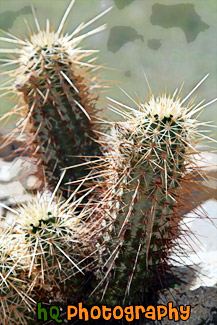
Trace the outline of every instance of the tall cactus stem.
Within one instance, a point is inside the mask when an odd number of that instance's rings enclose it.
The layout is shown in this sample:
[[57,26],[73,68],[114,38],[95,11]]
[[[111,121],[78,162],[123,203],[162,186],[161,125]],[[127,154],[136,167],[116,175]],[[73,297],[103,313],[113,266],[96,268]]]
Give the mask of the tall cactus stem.
[[[200,191],[203,186],[194,180],[199,176],[205,177],[203,169],[197,166],[194,161],[194,155],[199,152],[195,147],[204,137],[197,128],[202,124],[193,117],[216,99],[205,105],[200,104],[196,106],[191,102],[185,106],[183,105],[185,100],[181,100],[180,92],[176,91],[172,96],[164,93],[157,97],[151,94],[146,102],[137,104],[137,110],[113,100],[111,105],[112,109],[122,115],[126,121],[113,123],[110,148],[105,154],[103,169],[108,175],[106,179],[102,181],[102,192],[104,197],[105,187],[110,196],[103,204],[102,212],[106,211],[105,203],[113,221],[110,235],[107,239],[108,260],[104,262],[99,280],[101,287],[101,297],[105,303],[112,305],[121,304],[141,304],[151,289],[163,282],[166,274],[170,269],[169,263],[171,250],[178,245],[178,240],[183,233],[180,223],[183,219],[182,210],[187,203],[191,209],[190,196],[192,192]],[[99,294],[99,283],[93,295]]]
[[[80,164],[85,161],[83,157],[100,155],[98,144],[93,139],[95,135],[94,131],[98,129],[96,122],[100,113],[100,106],[97,102],[99,95],[99,90],[104,87],[100,82],[97,71],[101,67],[96,65],[96,58],[87,58],[99,51],[93,50],[86,50],[79,46],[80,42],[88,37],[104,30],[106,25],[103,25],[83,34],[81,32],[112,8],[109,8],[88,22],[80,24],[71,34],[64,34],[65,23],[75,1],[72,1],[66,11],[56,32],[48,19],[46,25],[46,29],[42,30],[33,9],[37,29],[36,33],[29,32],[28,38],[19,37],[6,33],[11,38],[1,37],[1,41],[14,43],[19,47],[15,49],[2,49],[0,52],[13,57],[7,61],[12,65],[12,69],[6,72],[11,76],[9,82],[14,84],[7,88],[9,93],[17,95],[18,103],[11,113],[19,116],[17,127],[7,137],[6,144],[16,137],[24,140],[24,145],[20,148],[22,152],[31,151],[31,155],[37,158],[37,162],[44,167],[47,181],[52,190],[59,179],[63,168]],[[86,176],[89,172],[85,164],[79,168],[74,168],[66,173],[63,184],[68,184]],[[74,185],[64,185],[64,193],[66,198],[74,188]]]

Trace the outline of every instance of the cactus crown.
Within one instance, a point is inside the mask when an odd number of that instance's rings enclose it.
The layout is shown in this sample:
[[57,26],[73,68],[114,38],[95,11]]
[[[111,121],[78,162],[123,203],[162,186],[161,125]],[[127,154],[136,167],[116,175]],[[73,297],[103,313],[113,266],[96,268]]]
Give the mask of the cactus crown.
[[30,265],[29,274],[38,270],[41,276],[48,273],[51,279],[56,271],[59,275],[59,269],[64,269],[64,265],[68,267],[73,274],[74,267],[82,273],[81,269],[72,260],[74,247],[79,243],[79,228],[82,224],[82,220],[85,216],[85,212],[80,212],[79,217],[75,214],[76,204],[70,205],[66,202],[60,200],[51,196],[49,192],[43,192],[43,194],[38,193],[31,201],[24,204],[17,210],[17,224],[15,228],[18,232],[23,234],[23,247],[27,256],[29,255],[31,261]]

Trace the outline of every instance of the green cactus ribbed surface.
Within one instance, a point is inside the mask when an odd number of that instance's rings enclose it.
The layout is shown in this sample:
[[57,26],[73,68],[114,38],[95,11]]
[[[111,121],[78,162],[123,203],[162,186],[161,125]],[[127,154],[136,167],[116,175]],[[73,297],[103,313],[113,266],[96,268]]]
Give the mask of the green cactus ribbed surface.
[[[96,112],[93,98],[90,94],[85,79],[80,76],[75,76],[75,72],[70,62],[65,63],[61,51],[54,53],[53,48],[49,49],[42,49],[38,55],[45,56],[39,61],[40,65],[28,75],[25,82],[21,87],[18,83],[17,88],[24,93],[24,99],[28,106],[28,110],[32,111],[30,119],[31,127],[29,129],[32,149],[37,151],[37,157],[45,168],[45,174],[47,178],[47,182],[54,187],[57,183],[62,173],[62,168],[73,166],[85,161],[77,156],[95,156],[99,154],[98,144],[93,141],[94,134],[93,129],[93,113]],[[83,167],[70,169],[64,177],[63,184],[69,182],[74,181],[87,175],[89,171],[85,166]],[[35,53],[32,60],[38,59]]]

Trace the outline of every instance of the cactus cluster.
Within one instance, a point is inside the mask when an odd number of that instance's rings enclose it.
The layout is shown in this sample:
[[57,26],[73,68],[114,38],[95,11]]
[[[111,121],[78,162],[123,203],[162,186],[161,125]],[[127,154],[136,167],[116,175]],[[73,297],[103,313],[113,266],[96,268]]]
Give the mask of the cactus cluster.
[[[45,31],[41,28],[33,7],[33,13],[36,25],[37,31],[33,33],[27,22],[28,32],[28,38],[4,31],[7,37],[1,37],[0,40],[14,44],[19,47],[14,49],[1,49],[0,53],[9,54],[9,59],[2,59],[2,66],[12,67],[5,72],[9,75],[8,81],[2,85],[3,95],[13,94],[17,102],[16,106],[2,119],[15,115],[19,117],[15,129],[5,136],[4,146],[18,138],[24,143],[17,151],[35,158],[43,185],[39,193],[32,197],[31,201],[19,206],[12,211],[16,216],[16,223],[9,229],[15,239],[11,241],[11,247],[9,253],[7,249],[8,231],[2,238],[2,261],[7,257],[10,261],[10,265],[6,268],[3,261],[1,272],[1,314],[6,323],[11,324],[15,322],[27,324],[32,315],[24,315],[20,309],[30,310],[25,294],[30,289],[31,312],[35,309],[35,303],[41,299],[51,302],[66,303],[67,297],[73,297],[76,302],[77,296],[82,295],[80,287],[87,280],[85,276],[94,266],[93,250],[97,251],[93,240],[87,244],[87,239],[91,230],[95,233],[98,223],[85,223],[89,216],[86,211],[89,205],[86,198],[93,188],[86,192],[87,186],[83,187],[83,179],[78,187],[70,184],[88,176],[91,172],[87,163],[100,154],[99,146],[94,139],[101,108],[98,102],[99,90],[107,86],[101,84],[98,75],[100,66],[96,65],[96,58],[88,58],[98,50],[85,50],[78,44],[87,37],[104,30],[105,24],[88,32],[84,30],[111,9],[109,8],[88,22],[82,23],[70,34],[64,33],[66,21],[75,1],[72,0],[69,5],[56,31],[47,19]],[[15,258],[11,260],[11,251],[16,254],[20,253],[21,267]],[[64,168],[77,165],[80,167],[63,172]],[[11,287],[4,278],[14,278]],[[19,246],[15,243],[19,237]],[[71,290],[67,289],[70,282]],[[83,199],[86,204],[82,207]],[[15,292],[16,284],[18,288]]]
[[9,229],[3,230],[0,239],[0,315],[5,324],[27,324],[34,319],[35,304],[39,301],[63,304],[84,301],[85,305],[105,304],[109,306],[145,304],[151,292],[162,286],[170,267],[171,252],[178,246],[184,231],[180,226],[183,221],[183,211],[187,203],[189,209],[197,204],[197,197],[191,194],[200,191],[203,185],[197,179],[206,177],[204,170],[194,163],[195,145],[203,139],[211,140],[197,130],[201,124],[195,116],[216,99],[206,104],[184,103],[207,77],[206,75],[184,100],[177,89],[172,95],[165,93],[155,97],[151,91],[146,101],[138,102],[131,98],[137,107],[133,108],[111,99],[109,108],[123,117],[125,121],[110,123],[111,133],[105,135],[101,126],[100,137],[95,136],[99,111],[96,105],[99,89],[103,88],[96,73],[99,68],[95,63],[95,59],[88,59],[95,51],[85,50],[78,46],[81,40],[104,29],[104,25],[80,36],[81,31],[110,10],[108,9],[87,23],[82,23],[72,34],[63,34],[64,25],[75,0],[72,0],[56,32],[47,20],[46,29],[42,30],[34,13],[37,33],[29,32],[29,39],[6,33],[10,38],[1,37],[1,40],[17,44],[20,48],[0,51],[13,56],[4,64],[14,66],[9,72],[10,78],[4,90],[17,94],[18,103],[12,111],[6,115],[17,114],[19,118],[15,129],[5,137],[5,145],[16,137],[24,140],[24,146],[44,170],[44,186],[31,200],[12,210],[16,216],[16,221]]

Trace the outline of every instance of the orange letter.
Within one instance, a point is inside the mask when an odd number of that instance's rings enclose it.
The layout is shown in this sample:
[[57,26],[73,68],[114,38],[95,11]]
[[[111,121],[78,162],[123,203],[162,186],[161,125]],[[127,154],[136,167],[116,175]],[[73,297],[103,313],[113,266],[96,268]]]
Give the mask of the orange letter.
[[133,309],[135,307],[131,306],[127,306],[129,307],[125,307],[124,312],[126,314],[125,317],[128,322],[130,322],[134,320],[134,316]]
[[[157,305],[157,318],[158,316],[157,320],[160,320],[167,315],[167,307],[163,305],[159,305],[158,307]],[[161,309],[165,310],[163,311],[165,312],[161,313]]]
[[173,314],[174,312],[175,316],[174,320],[177,321],[179,320],[179,314],[177,308],[173,307],[172,308],[173,304],[174,303],[170,302],[168,304],[169,313],[169,317],[168,315],[169,320],[173,320]]
[[[102,317],[106,320],[110,320],[111,318],[111,308],[108,308],[104,305],[102,305]],[[106,315],[106,311],[107,312],[109,313],[107,317]]]
[[[76,307],[72,305],[68,305],[67,308],[67,320],[71,320],[73,316],[74,317],[77,315],[78,311],[77,307]],[[74,309],[74,313],[72,315],[71,310]]]
[[145,309],[142,305],[140,306],[135,306],[135,319],[139,319],[140,318],[139,311],[140,309],[142,313],[145,313]]
[[[186,320],[188,320],[190,316],[191,307],[190,305],[186,305],[185,308],[186,306],[186,310],[184,310],[184,306],[183,305],[180,305],[180,314],[181,312],[180,318],[185,321]],[[182,315],[185,314],[186,314],[186,316]]]
[[89,316],[88,311],[87,309],[82,307],[82,302],[80,303],[78,303],[79,311],[79,319],[83,319],[83,315],[82,315],[84,312],[84,319],[85,321],[89,320]]
[[[146,309],[145,317],[149,319],[156,320],[156,316],[155,307],[150,305],[150,307],[149,305]],[[150,313],[149,310],[152,310]]]
[[[101,311],[99,307],[97,306],[93,306],[90,311],[90,317],[93,319],[99,319],[101,316]],[[94,315],[94,310],[97,310],[97,316]]]
[[[113,316],[115,319],[119,319],[123,318],[123,308],[120,306],[115,306],[113,310]],[[119,317],[116,313],[116,311],[119,310],[120,314]]]

